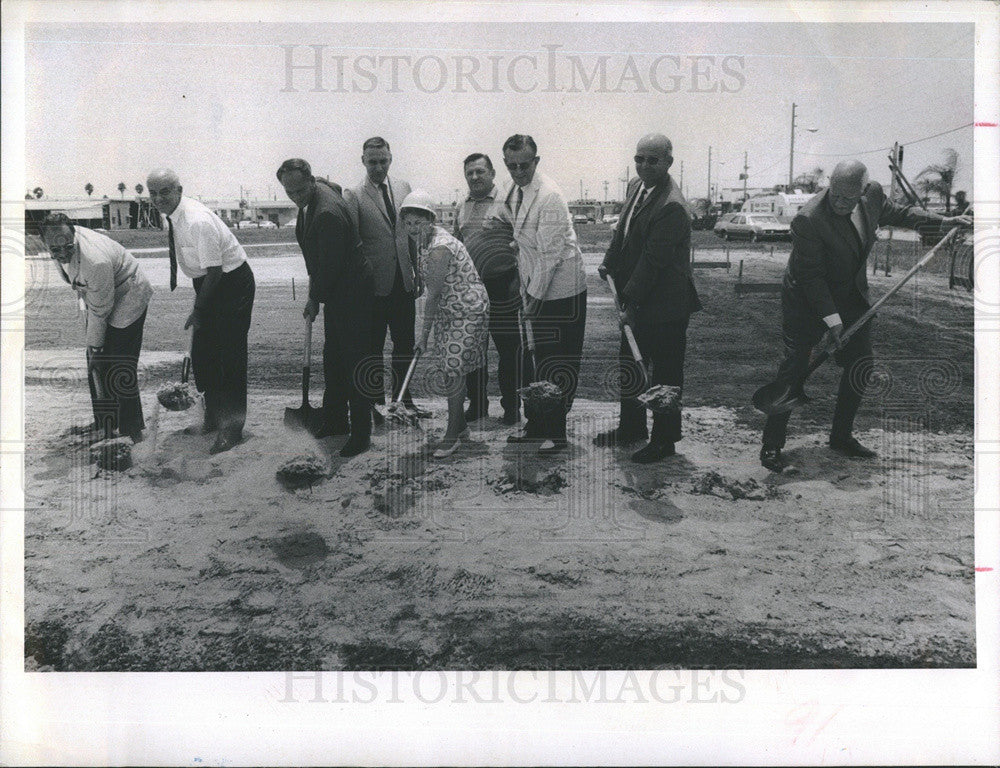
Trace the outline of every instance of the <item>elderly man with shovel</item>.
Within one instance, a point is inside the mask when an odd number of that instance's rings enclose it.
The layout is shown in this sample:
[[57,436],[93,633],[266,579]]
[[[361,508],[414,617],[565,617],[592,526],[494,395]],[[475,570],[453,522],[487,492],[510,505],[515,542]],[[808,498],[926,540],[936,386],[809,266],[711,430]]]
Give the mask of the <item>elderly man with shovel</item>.
[[[755,406],[767,415],[760,458],[763,467],[778,473],[787,465],[782,455],[791,408],[808,401],[803,390],[804,380],[827,355],[826,351],[810,363],[811,350],[826,335],[828,349],[835,350],[835,361],[843,368],[829,440],[830,449],[849,458],[873,458],[876,454],[853,437],[853,422],[874,366],[869,322],[875,308],[869,298],[866,263],[878,227],[888,225],[912,228],[951,227],[972,223],[966,217],[943,217],[915,207],[898,205],[887,199],[880,184],[868,181],[867,168],[855,159],[839,163],[831,175],[829,188],[813,197],[791,221],[792,250],[784,275],[781,295],[784,354],[776,381],[758,390],[753,399]],[[888,298],[932,256],[936,249],[925,256],[878,304]]]
[[[671,140],[661,134],[650,134],[639,140],[634,159],[638,177],[629,187],[626,207],[598,272],[612,287],[621,316],[622,328],[620,355],[621,406],[618,427],[595,437],[594,444],[605,447],[647,439],[646,411],[637,396],[646,385],[682,388],[687,329],[690,315],[702,308],[693,282],[690,261],[690,217],[684,197],[668,171],[673,161]],[[654,408],[653,425],[648,444],[633,454],[632,459],[639,463],[652,463],[675,454],[675,443],[681,439],[681,414],[678,402],[667,408]],[[635,354],[625,329],[631,328],[640,354]],[[651,373],[647,376],[639,355],[651,361]]]

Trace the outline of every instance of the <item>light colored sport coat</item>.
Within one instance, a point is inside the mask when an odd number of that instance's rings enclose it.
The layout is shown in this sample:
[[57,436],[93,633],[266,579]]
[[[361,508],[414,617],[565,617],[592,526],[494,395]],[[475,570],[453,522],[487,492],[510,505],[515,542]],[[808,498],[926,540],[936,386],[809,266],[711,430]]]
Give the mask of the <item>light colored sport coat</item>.
[[399,215],[399,209],[411,189],[407,181],[386,177],[396,212],[396,225],[393,227],[385,207],[381,190],[367,178],[354,188],[345,190],[344,198],[355,221],[361,241],[361,252],[371,265],[373,271],[375,296],[388,296],[392,289],[397,263],[401,272],[405,290],[411,294],[415,288],[417,271],[416,252],[410,241]]

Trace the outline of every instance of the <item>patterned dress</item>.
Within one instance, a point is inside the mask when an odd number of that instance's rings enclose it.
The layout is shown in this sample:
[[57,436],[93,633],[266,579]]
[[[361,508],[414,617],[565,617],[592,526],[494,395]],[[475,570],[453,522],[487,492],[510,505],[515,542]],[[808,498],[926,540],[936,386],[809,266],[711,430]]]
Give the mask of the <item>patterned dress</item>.
[[447,257],[449,261],[437,311],[432,328],[435,359],[438,367],[435,373],[445,391],[451,391],[457,384],[463,384],[465,375],[486,365],[486,352],[488,340],[489,306],[488,295],[468,252],[462,243],[442,228],[435,226],[433,238],[427,247],[419,251],[419,267],[423,283],[427,284],[430,260]]

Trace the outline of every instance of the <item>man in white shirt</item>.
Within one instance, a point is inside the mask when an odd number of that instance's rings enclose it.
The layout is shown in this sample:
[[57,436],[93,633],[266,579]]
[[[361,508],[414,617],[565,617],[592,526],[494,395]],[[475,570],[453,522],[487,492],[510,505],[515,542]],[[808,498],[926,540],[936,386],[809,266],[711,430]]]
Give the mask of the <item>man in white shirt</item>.
[[195,303],[183,328],[194,327],[192,347],[192,365],[197,389],[204,393],[206,409],[204,431],[219,431],[210,452],[215,453],[228,450],[241,442],[247,407],[247,341],[255,290],[255,281],[243,248],[223,221],[199,201],[185,197],[177,175],[170,169],[158,169],[149,174],[147,186],[152,204],[166,217],[171,268],[171,290],[175,289],[178,266],[192,280],[196,294]]
[[503,145],[504,161],[513,181],[503,193],[507,211],[513,226],[524,306],[523,315],[533,326],[536,362],[535,381],[550,380],[563,390],[563,406],[547,414],[525,414],[527,421],[524,435],[509,437],[510,442],[541,440],[539,454],[554,454],[567,449],[566,416],[572,404],[578,383],[586,317],[586,280],[582,258],[568,207],[561,192],[551,179],[536,172],[540,159],[535,141],[529,135],[513,135]]
[[96,426],[106,439],[117,430],[119,435],[132,437],[134,442],[141,442],[144,422],[138,387],[137,364],[140,351],[147,308],[153,291],[136,260],[122,245],[99,233],[73,224],[64,213],[52,213],[44,220],[41,230],[43,239],[63,279],[75,290],[86,305],[86,338],[89,381]]
[[[866,167],[857,160],[839,162],[830,177],[830,187],[816,195],[802,207],[791,223],[792,248],[782,285],[782,330],[784,354],[776,379],[801,396],[812,349],[825,335],[836,348],[835,361],[843,368],[828,446],[837,453],[852,458],[873,458],[876,454],[853,438],[853,423],[874,366],[870,321],[842,344],[843,329],[858,320],[870,307],[866,263],[879,226],[893,225],[916,229],[948,227],[971,223],[968,218],[941,216],[913,206],[901,206],[888,200],[879,183],[869,182]],[[764,467],[780,473],[785,465],[783,454],[790,411],[769,416],[764,428],[760,460]]]

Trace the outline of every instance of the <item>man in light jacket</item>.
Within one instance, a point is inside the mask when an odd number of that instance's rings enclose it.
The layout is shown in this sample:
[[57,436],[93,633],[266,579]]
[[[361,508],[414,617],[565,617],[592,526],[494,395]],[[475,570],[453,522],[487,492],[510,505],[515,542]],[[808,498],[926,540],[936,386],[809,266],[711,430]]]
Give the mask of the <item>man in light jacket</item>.
[[507,438],[512,442],[542,441],[538,450],[541,455],[556,454],[567,449],[566,416],[572,405],[578,383],[586,317],[586,281],[582,257],[565,198],[552,180],[536,171],[540,160],[535,142],[531,136],[518,134],[510,137],[503,145],[504,162],[513,182],[504,190],[503,207],[512,224],[524,305],[523,314],[531,331],[535,347],[535,380],[548,380],[562,389],[562,403],[554,412],[530,414],[526,411],[527,422],[524,434]]
[[88,375],[96,426],[106,438],[114,435],[127,436],[138,442],[143,439],[144,420],[138,386],[137,364],[142,342],[144,322],[153,289],[136,260],[122,245],[99,233],[76,225],[63,213],[52,213],[42,223],[42,237],[63,279],[75,290],[86,305],[86,335]]

